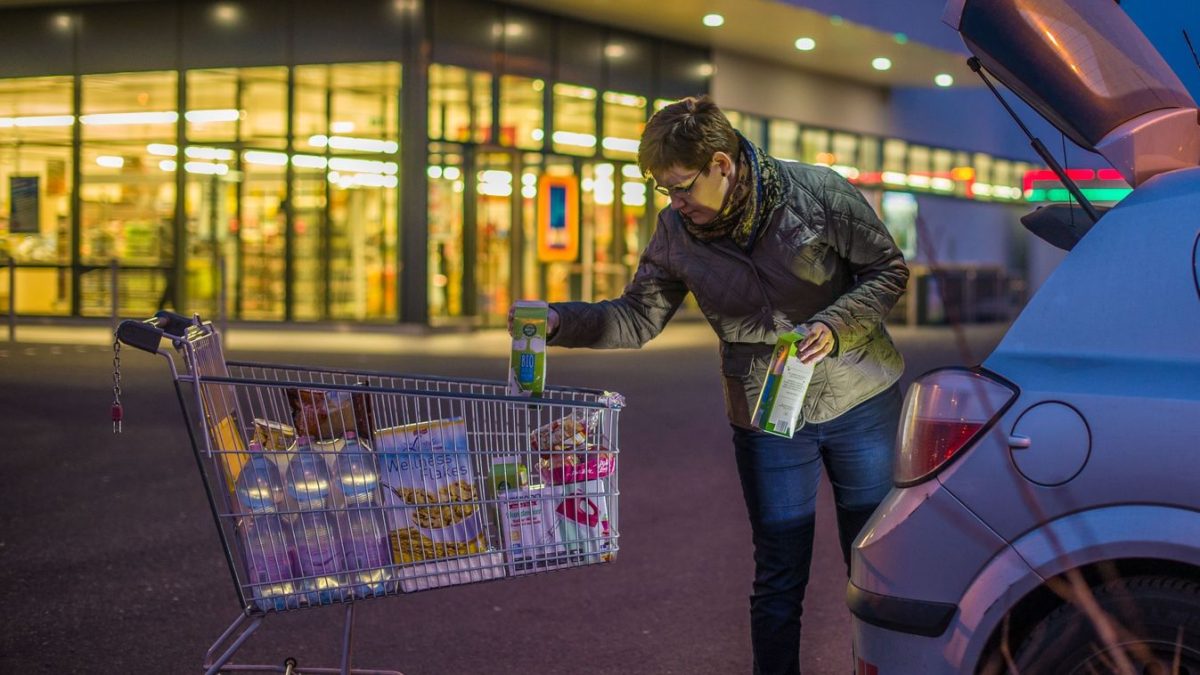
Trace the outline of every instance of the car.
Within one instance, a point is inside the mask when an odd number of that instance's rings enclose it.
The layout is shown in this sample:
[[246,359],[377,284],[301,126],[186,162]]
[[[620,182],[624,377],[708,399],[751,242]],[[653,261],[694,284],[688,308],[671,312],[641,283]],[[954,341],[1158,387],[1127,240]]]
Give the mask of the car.
[[1117,3],[1088,0],[950,0],[945,14],[986,74],[990,73],[1080,146],[1100,153],[1135,189],[1109,210],[1058,206],[1026,216],[1027,227],[1069,252],[979,367],[940,369],[919,377],[907,393],[898,439],[894,488],[854,542],[848,597],[857,675],[934,675],[954,673],[1200,673],[1200,125],[1196,103]]

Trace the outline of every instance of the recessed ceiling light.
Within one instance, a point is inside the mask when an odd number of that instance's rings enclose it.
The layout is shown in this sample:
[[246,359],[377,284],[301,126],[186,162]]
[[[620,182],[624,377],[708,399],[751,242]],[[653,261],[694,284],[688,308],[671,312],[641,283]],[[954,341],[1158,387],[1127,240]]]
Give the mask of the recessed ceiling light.
[[704,25],[708,27],[718,27],[724,25],[724,16],[714,13],[704,15],[702,20]]
[[954,81],[952,76],[946,73],[942,73],[935,76],[934,81],[937,86],[942,87],[948,87],[952,86]]
[[809,51],[815,49],[815,40],[808,37],[801,37],[795,41],[795,48],[801,51]]
[[878,57],[872,60],[872,67],[877,70],[882,71],[890,70],[892,64],[891,60],[885,57]]

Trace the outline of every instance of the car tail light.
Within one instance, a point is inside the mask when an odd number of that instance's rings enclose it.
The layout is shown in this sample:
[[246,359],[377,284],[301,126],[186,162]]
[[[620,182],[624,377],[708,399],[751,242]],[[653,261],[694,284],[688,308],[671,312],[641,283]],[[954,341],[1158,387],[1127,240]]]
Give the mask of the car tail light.
[[917,380],[908,391],[901,419],[895,475],[895,484],[902,487],[917,484],[931,477],[963,450],[979,438],[1016,398],[1016,389],[985,371],[957,369],[945,369],[928,373]]

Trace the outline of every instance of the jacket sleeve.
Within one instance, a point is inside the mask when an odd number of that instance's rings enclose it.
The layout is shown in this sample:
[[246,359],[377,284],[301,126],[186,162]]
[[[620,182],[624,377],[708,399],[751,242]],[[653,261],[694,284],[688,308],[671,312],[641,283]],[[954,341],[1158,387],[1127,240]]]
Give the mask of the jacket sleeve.
[[687,293],[685,283],[673,273],[668,265],[669,241],[660,215],[658,225],[641,257],[634,276],[619,298],[592,303],[580,302],[551,303],[551,307],[559,314],[559,327],[548,343],[556,346],[602,348],[637,348],[658,335],[680,306]]
[[836,172],[829,171],[823,183],[822,195],[825,208],[826,239],[848,263],[855,277],[854,285],[828,307],[811,318],[829,325],[836,337],[835,356],[853,348],[866,340],[875,327],[882,322],[905,290],[909,273],[901,252],[890,234],[873,210],[858,191]]

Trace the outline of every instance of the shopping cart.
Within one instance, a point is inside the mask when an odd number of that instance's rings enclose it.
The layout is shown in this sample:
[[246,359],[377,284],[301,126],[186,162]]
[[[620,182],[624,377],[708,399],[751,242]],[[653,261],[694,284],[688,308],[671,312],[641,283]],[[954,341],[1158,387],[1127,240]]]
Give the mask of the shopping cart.
[[[297,672],[294,658],[275,666],[230,664],[230,660],[266,617],[286,611],[341,605],[345,609],[341,668],[302,668],[305,673],[395,673],[391,671],[351,669],[354,608],[359,601],[446,586],[506,578],[611,561],[618,551],[618,417],[624,398],[612,392],[554,387],[538,398],[509,397],[505,383],[225,361],[220,334],[211,323],[163,312],[146,321],[125,320],[117,329],[114,351],[123,344],[163,356],[168,364],[242,612],[204,655],[206,673],[238,671]],[[175,350],[163,349],[164,337]]]

